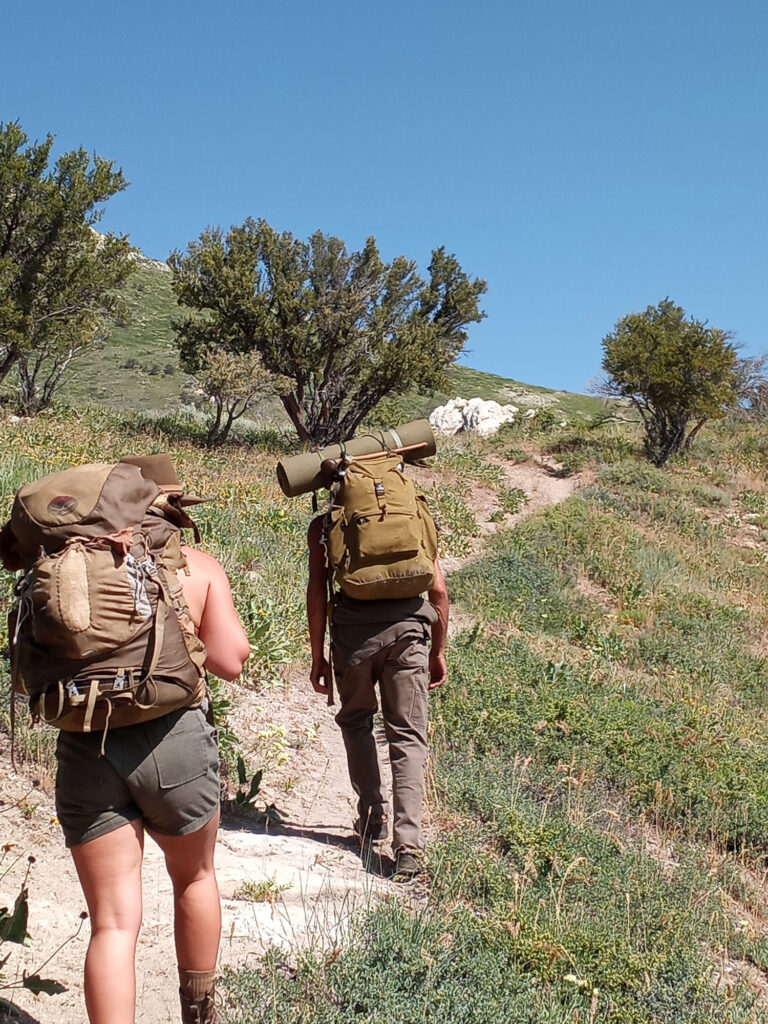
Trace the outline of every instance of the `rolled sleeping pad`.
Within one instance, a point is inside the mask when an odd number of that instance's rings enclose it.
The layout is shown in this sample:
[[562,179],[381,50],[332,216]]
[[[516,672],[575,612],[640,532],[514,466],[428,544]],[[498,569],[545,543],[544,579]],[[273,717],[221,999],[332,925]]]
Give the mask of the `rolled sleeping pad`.
[[332,445],[316,451],[280,459],[276,468],[278,482],[285,496],[292,497],[311,492],[328,486],[328,477],[321,467],[324,460],[339,459],[343,454],[360,456],[417,445],[421,446],[403,454],[404,462],[412,462],[436,454],[436,441],[428,419],[420,419],[383,431],[374,431],[359,435],[341,445]]

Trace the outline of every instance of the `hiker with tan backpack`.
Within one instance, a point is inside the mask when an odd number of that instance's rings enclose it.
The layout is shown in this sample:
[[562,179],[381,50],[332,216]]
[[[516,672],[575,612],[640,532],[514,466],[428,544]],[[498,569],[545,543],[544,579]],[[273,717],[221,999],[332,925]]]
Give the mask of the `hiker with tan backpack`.
[[[310,680],[315,691],[332,699],[334,683],[342,706],[336,717],[344,738],[350,779],[358,800],[354,829],[362,841],[364,861],[370,858],[371,844],[389,837],[389,807],[382,785],[373,726],[379,694],[392,771],[392,842],[395,878],[405,880],[419,873],[422,845],[422,812],[427,744],[428,691],[442,685],[446,677],[445,647],[449,600],[437,557],[437,532],[425,500],[406,475],[401,448],[356,456],[347,454],[323,464],[331,496],[328,512],[313,519],[308,530],[309,564],[307,608],[312,657]],[[330,647],[326,656],[325,632],[330,618]]]
[[0,557],[6,570],[23,571],[9,625],[13,693],[27,696],[32,716],[58,727],[56,797],[57,813],[83,889],[91,921],[91,936],[85,963],[85,995],[89,1024],[133,1024],[135,1017],[135,950],[142,919],[141,870],[145,829],[163,850],[174,893],[174,929],[183,1023],[215,1024],[214,981],[222,917],[212,857],[219,820],[218,755],[206,683],[205,669],[224,679],[235,679],[249,654],[248,640],[236,613],[226,573],[216,559],[184,543],[183,529],[195,528],[185,508],[201,500],[185,495],[168,456],[160,455],[71,468],[25,485],[17,492],[10,520],[0,532]]

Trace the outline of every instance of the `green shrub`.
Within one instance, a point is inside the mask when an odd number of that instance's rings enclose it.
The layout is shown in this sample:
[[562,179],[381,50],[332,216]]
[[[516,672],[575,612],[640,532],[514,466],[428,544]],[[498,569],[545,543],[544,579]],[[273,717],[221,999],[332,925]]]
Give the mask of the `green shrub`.
[[545,451],[549,454],[556,456],[562,467],[565,475],[571,475],[582,470],[590,463],[613,464],[634,456],[637,451],[637,444],[621,435],[587,427],[576,432],[572,429],[546,444]]
[[508,515],[514,515],[518,513],[528,501],[528,496],[522,488],[517,487],[513,488],[503,488],[498,494],[499,509]]
[[512,547],[503,548],[498,544],[496,553],[472,562],[451,576],[449,587],[452,600],[458,601],[469,610],[486,618],[515,622],[531,630],[560,633],[567,632],[572,618],[581,608],[580,602],[567,588],[555,570],[543,561],[528,557]]
[[446,554],[464,557],[470,551],[470,539],[479,535],[479,529],[476,519],[466,503],[459,493],[443,485],[436,485],[428,491],[427,495],[432,512],[438,525]]
[[484,458],[480,447],[482,440],[470,435],[459,442],[452,439],[444,442],[432,463],[434,469],[442,473],[447,472],[463,484],[466,490],[472,482],[482,483],[499,490],[503,487],[505,478],[501,467],[489,462]]
[[[532,653],[524,640],[509,634],[470,632],[458,639],[451,665],[452,686],[441,694],[435,711],[439,734],[449,737],[445,749],[452,760],[515,766],[522,759],[532,758],[529,771],[534,789],[542,785],[549,801],[559,787],[558,778],[550,773],[560,765],[572,765],[572,771],[601,781],[594,789],[585,784],[583,799],[599,801],[607,784],[653,821],[683,829],[691,837],[713,838],[727,847],[759,846],[768,826],[768,745],[755,736],[754,717],[706,703],[704,696],[683,698],[681,690],[671,691],[669,696],[644,693],[642,678],[636,681],[626,671],[617,679],[613,666],[626,649],[617,638],[612,649],[590,651],[590,657],[575,664],[548,661]],[[712,692],[705,679],[701,694]]]
[[752,514],[762,514],[768,512],[768,496],[764,493],[748,489],[740,492],[738,497],[745,511]]
[[[295,953],[288,967],[283,951],[270,951],[259,968],[225,973],[223,1014],[226,1024],[244,1024],[253,1020],[329,1024],[431,1021],[435,1024],[570,1024],[577,1019],[625,1024],[661,1020],[695,1024],[748,1022],[754,1001],[742,990],[723,1000],[708,984],[709,966],[699,940],[718,913],[714,897],[694,901],[692,887],[702,879],[684,877],[671,885],[658,864],[642,853],[625,852],[590,826],[574,831],[560,813],[545,814],[527,798],[512,798],[513,810],[498,812],[510,799],[502,785],[484,800],[494,824],[455,833],[438,842],[430,857],[433,896],[424,909],[412,911],[395,900],[364,913],[352,926],[341,948]],[[494,834],[509,837],[507,852],[492,852]],[[547,850],[543,870],[537,870],[531,846]]]

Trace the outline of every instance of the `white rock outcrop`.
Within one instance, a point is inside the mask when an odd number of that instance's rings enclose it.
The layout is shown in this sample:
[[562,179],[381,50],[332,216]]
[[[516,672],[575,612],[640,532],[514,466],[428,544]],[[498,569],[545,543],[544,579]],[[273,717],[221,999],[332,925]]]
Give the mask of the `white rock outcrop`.
[[510,404],[502,405],[492,400],[484,400],[480,398],[474,398],[467,400],[458,397],[437,408],[430,414],[429,421],[434,430],[445,435],[453,435],[466,431],[473,431],[483,436],[491,436],[505,423],[514,421],[519,411],[518,407]]

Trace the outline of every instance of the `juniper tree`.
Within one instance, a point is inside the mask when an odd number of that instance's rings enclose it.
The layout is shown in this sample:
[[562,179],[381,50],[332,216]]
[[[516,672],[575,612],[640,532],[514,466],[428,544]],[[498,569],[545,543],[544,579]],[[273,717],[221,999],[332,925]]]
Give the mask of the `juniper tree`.
[[78,149],[62,154],[49,168],[53,137],[49,134],[43,142],[30,143],[19,122],[0,124],[0,384],[15,369],[18,373],[18,404],[22,412],[33,413],[49,404],[70,362],[87,347],[105,336],[111,318],[126,313],[120,287],[135,268],[127,238],[96,234],[92,228],[102,215],[97,206],[127,186],[121,171],[113,169],[112,162]]
[[374,238],[369,238],[360,251],[349,252],[342,240],[317,231],[305,243],[288,232],[278,233],[263,220],[250,220],[224,234],[218,229],[208,229],[182,253],[176,250],[169,259],[174,293],[187,314],[175,322],[182,365],[193,373],[203,368],[213,353],[221,349],[231,353],[258,352],[267,370],[285,383],[276,386],[283,405],[301,440],[322,445],[348,438],[383,397],[402,393],[413,387],[432,390],[445,384],[445,370],[465,346],[467,324],[483,319],[478,303],[487,286],[484,281],[467,277],[455,257],[441,248],[434,249],[425,281],[412,260],[400,255],[388,263],[382,260]]
[[209,446],[219,445],[228,437],[235,422],[262,399],[275,393],[275,381],[265,369],[257,352],[234,354],[218,348],[208,356],[204,366],[199,367],[195,374],[200,390],[213,406],[213,413],[209,420],[206,441]]
[[688,446],[708,419],[723,417],[738,399],[740,388],[739,361],[729,333],[686,316],[685,311],[667,298],[642,312],[629,314],[618,321],[613,331],[603,339],[604,354],[602,366],[608,378],[596,389],[604,394],[628,399],[641,415],[645,434],[645,448],[650,459],[657,465],[663,465],[671,455]]

